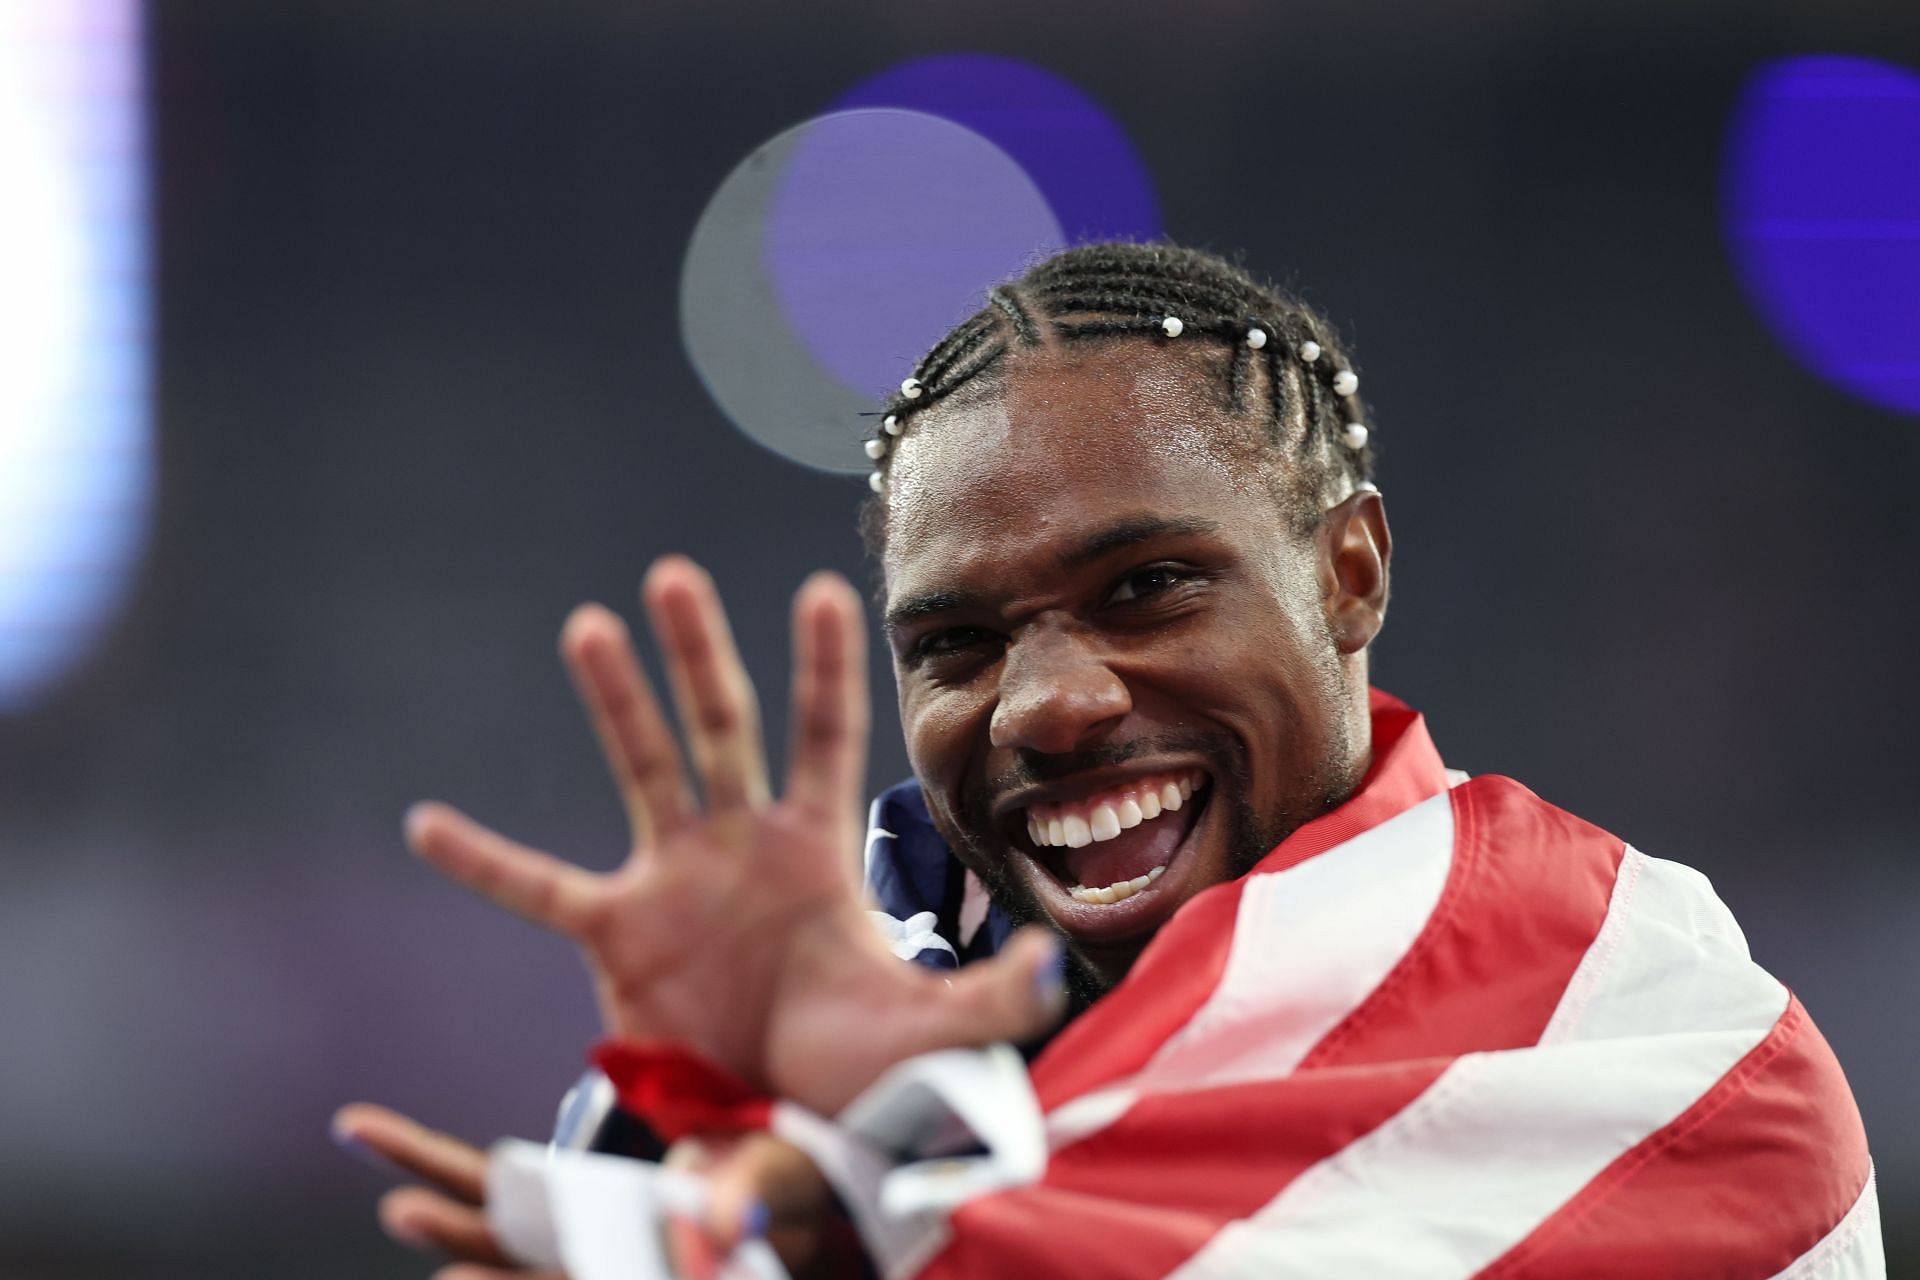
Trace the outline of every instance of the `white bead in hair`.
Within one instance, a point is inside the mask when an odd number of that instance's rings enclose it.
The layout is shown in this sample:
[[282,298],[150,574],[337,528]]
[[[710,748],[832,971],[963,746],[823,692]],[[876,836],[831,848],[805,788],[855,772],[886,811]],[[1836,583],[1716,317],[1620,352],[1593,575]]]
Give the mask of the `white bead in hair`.
[[1180,336],[1184,329],[1184,322],[1175,316],[1168,316],[1163,319],[1161,327],[1166,336],[1171,338]]
[[1369,435],[1368,429],[1363,423],[1353,422],[1345,425],[1342,437],[1343,442],[1349,449],[1357,451],[1366,445]]
[[885,481],[883,475],[879,470],[873,470],[868,477],[869,488],[877,494],[885,491]]
[[1359,384],[1358,376],[1350,370],[1342,370],[1336,373],[1332,380],[1332,387],[1335,393],[1342,396],[1350,396],[1356,392]]
[[882,427],[889,436],[899,436],[903,429],[898,417],[894,415],[887,415],[883,420]]
[[900,384],[900,392],[909,399],[917,399],[923,393],[923,386],[917,378],[909,377]]
[[1316,341],[1308,340],[1299,347],[1299,356],[1302,361],[1309,364],[1316,362],[1323,351],[1321,347]]
[[887,444],[885,440],[880,438],[872,438],[865,441],[864,446],[866,454],[871,460],[878,460],[887,454]]
[[1256,350],[1263,349],[1267,343],[1267,333],[1262,329],[1255,327],[1248,331],[1246,340],[1250,348]]

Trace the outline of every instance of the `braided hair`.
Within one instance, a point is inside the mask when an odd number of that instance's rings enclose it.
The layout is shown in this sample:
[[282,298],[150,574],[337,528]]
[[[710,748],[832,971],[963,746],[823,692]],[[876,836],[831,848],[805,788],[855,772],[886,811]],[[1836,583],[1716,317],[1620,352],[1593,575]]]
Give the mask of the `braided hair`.
[[1049,333],[1059,342],[1205,335],[1228,345],[1225,403],[1238,414],[1256,389],[1256,365],[1265,366],[1265,441],[1277,456],[1292,459],[1286,477],[1302,522],[1310,526],[1330,497],[1371,483],[1374,458],[1365,408],[1357,393],[1357,378],[1329,323],[1301,301],[1210,253],[1164,244],[1106,243],[1070,249],[1036,265],[1017,281],[991,289],[986,306],[957,326],[927,353],[883,410],[880,429],[866,444],[875,492],[861,511],[861,531],[868,548],[877,556],[885,546],[887,460],[915,417],[966,385],[1004,365],[1011,352],[1041,346]]

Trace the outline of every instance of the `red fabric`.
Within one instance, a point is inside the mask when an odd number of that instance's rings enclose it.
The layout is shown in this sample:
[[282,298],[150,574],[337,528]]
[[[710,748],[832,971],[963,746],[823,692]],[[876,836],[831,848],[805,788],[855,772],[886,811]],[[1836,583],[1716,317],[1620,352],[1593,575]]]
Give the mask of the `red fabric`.
[[1538,1041],[1572,975],[1605,919],[1625,844],[1604,831],[1545,804],[1511,778],[1484,777],[1455,788],[1450,795],[1455,821],[1455,856],[1447,887],[1426,928],[1378,989],[1302,1061],[1300,1071],[1530,1046]]
[[[1117,1123],[1054,1154],[1043,1186],[978,1202],[957,1214],[951,1266],[928,1271],[927,1276],[981,1276],[1010,1249],[1037,1273],[1066,1278],[1165,1274],[1229,1222],[1257,1210],[1303,1170],[1368,1132],[1419,1096],[1459,1053],[1534,1044],[1605,916],[1623,845],[1599,829],[1545,805],[1509,779],[1487,778],[1453,789],[1456,856],[1435,912],[1398,967],[1285,1078],[1248,1085],[1145,1098]],[[1058,1243],[1035,1241],[1026,1225],[1040,1210],[1006,1204],[1031,1194],[1064,1230]],[[1403,791],[1389,817],[1425,797],[1411,788]],[[1528,842],[1489,838],[1518,823]],[[1538,863],[1550,873],[1532,877],[1517,862]],[[1143,1193],[1152,1200],[1153,1215],[1138,1215]],[[1141,1186],[1142,1162],[1154,1171],[1150,1187]],[[1293,851],[1284,845],[1262,868]],[[1528,893],[1515,893],[1516,882],[1529,878]]]
[[594,1046],[589,1058],[613,1082],[621,1109],[646,1123],[658,1137],[669,1143],[694,1134],[747,1132],[769,1128],[772,1101],[730,1073],[678,1044],[607,1039]]
[[[1167,1276],[1234,1227],[1240,1229],[1300,1175],[1401,1114],[1465,1055],[1529,1050],[1540,1042],[1584,960],[1613,946],[1606,931],[1626,847],[1615,837],[1547,804],[1508,778],[1479,778],[1449,792],[1454,848],[1437,904],[1387,975],[1289,1069],[1248,1081],[1139,1092],[1115,1119],[1077,1140],[1057,1141],[1042,1183],[974,1200],[952,1216],[947,1244],[919,1274],[930,1280],[1033,1274],[1068,1280]],[[1796,1003],[1749,1053],[1672,1122],[1646,1138],[1529,1230],[1485,1274],[1536,1277],[1669,1274],[1770,1277],[1821,1239],[1850,1208],[1867,1176],[1865,1136],[1838,1065]],[[1049,1047],[1031,1068],[1037,1093],[1049,1113],[1117,1083],[1136,1089],[1140,1071],[1174,1037],[1195,1034],[1194,1016],[1222,986],[1249,877],[1199,894],[1164,925],[1128,978]],[[1290,870],[1446,790],[1446,776],[1419,717],[1388,697],[1375,697],[1375,766],[1353,800],[1289,837],[1252,875]]]
[[1553,1276],[1554,1280],[1601,1280],[1622,1275],[1775,1275],[1814,1246],[1850,1208],[1869,1177],[1870,1162],[1862,1126],[1851,1093],[1829,1048],[1796,998],[1765,1041],[1683,1115],[1624,1155],[1483,1275],[1487,1280]]
[[[1033,1065],[1034,1088],[1046,1108],[1134,1073],[1212,995],[1224,970],[1245,878],[1203,890],[1162,926],[1122,982],[1048,1045]],[[1419,714],[1377,689],[1372,694],[1372,762],[1359,790],[1340,807],[1298,828],[1256,867],[1256,871],[1274,871],[1303,862],[1447,789],[1446,770]]]

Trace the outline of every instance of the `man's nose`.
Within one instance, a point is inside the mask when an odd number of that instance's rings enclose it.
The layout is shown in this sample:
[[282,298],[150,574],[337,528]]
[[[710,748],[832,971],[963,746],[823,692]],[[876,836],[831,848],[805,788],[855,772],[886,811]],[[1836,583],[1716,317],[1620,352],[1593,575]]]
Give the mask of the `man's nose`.
[[989,727],[992,745],[1059,755],[1084,747],[1131,711],[1131,698],[1126,685],[1094,648],[1069,633],[1024,636],[1010,645],[1004,657],[998,702]]

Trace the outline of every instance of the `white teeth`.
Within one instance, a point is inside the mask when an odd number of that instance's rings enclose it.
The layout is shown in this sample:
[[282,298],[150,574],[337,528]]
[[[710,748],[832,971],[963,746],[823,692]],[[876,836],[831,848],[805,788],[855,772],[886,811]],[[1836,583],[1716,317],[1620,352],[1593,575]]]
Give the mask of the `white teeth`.
[[1164,874],[1166,867],[1160,866],[1152,869],[1149,873],[1111,885],[1097,888],[1077,886],[1070,890],[1071,896],[1084,903],[1106,905],[1124,900],[1142,891]]
[[[1035,846],[1080,848],[1090,843],[1111,840],[1121,832],[1156,818],[1165,812],[1179,810],[1207,781],[1204,771],[1195,771],[1164,782],[1158,786],[1120,792],[1118,800],[1103,800],[1085,814],[1069,812],[1046,818],[1028,815],[1028,832]],[[1063,808],[1067,806],[1046,805],[1041,808]]]

